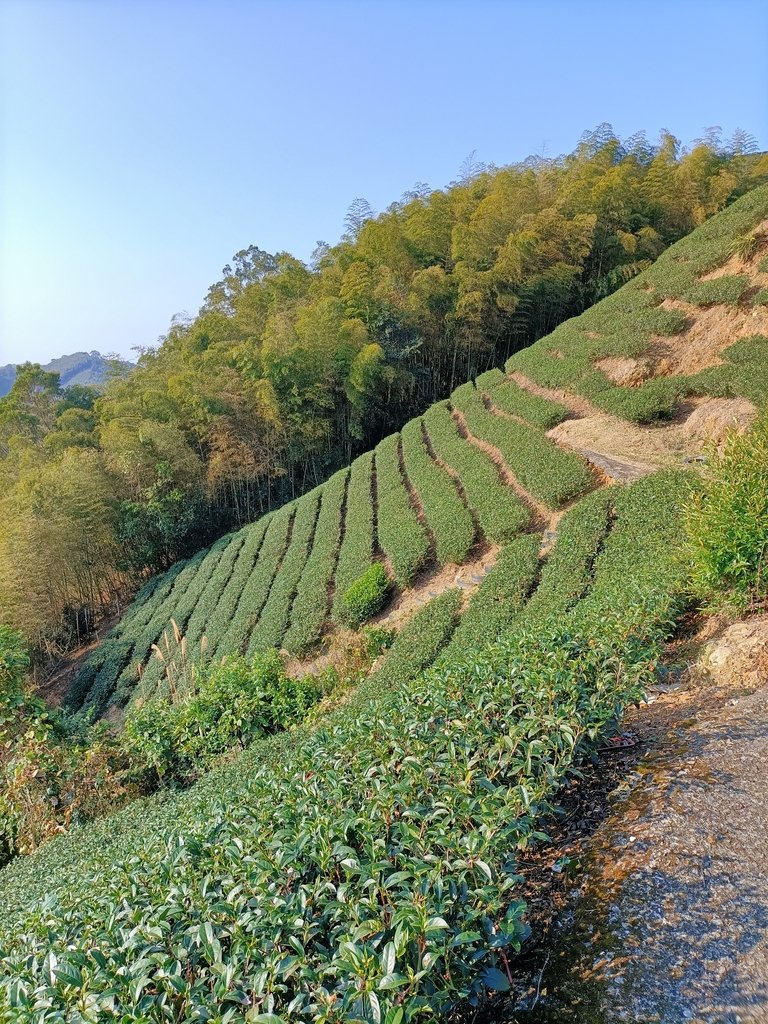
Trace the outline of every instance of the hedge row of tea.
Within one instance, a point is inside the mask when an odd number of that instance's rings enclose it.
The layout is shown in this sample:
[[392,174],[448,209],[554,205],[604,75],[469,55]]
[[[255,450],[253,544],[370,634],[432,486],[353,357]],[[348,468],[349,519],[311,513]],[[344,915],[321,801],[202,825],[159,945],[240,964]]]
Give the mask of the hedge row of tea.
[[472,435],[496,448],[524,488],[550,508],[556,508],[589,489],[593,484],[593,478],[583,459],[574,452],[563,450],[532,426],[515,419],[498,415],[485,407],[481,394],[471,381],[454,390],[450,400],[452,406],[462,414]]
[[[597,738],[622,704],[637,697],[652,675],[655,637],[674,609],[681,568],[667,557],[682,539],[674,509],[687,485],[683,475],[667,473],[609,493],[605,517],[594,504],[584,523],[570,519],[576,565],[592,565],[585,596],[553,625],[549,615],[456,662],[414,677],[408,665],[387,676],[385,663],[349,702],[309,729],[258,744],[185,794],[138,804],[80,834],[75,832],[8,869],[0,879],[0,899],[8,910],[0,926],[0,1020],[171,1021],[265,1014],[316,1021],[364,1020],[375,1024],[419,1021],[507,986],[503,957],[513,956],[526,934],[525,907],[517,897],[514,852],[528,843],[553,794],[581,751]],[[453,628],[459,597],[450,593],[424,609],[409,641],[436,647]]]
[[768,339],[763,336],[742,339],[723,353],[724,364],[690,376],[660,377],[627,389],[616,384],[593,364],[606,356],[641,357],[655,336],[677,335],[687,327],[688,306],[751,304],[746,275],[726,275],[706,280],[706,275],[725,264],[731,255],[757,242],[756,230],[768,216],[768,186],[760,186],[664,252],[654,264],[622,288],[581,315],[560,325],[554,332],[510,358],[506,365],[507,372],[520,371],[538,384],[550,388],[567,388],[585,397],[601,409],[638,422],[651,422],[671,415],[680,399],[695,393],[727,397],[744,396],[760,404],[768,400],[768,366],[765,359]]
[[[125,703],[136,691],[146,697],[166,687],[168,676],[179,675],[184,659],[254,652],[280,646],[301,657],[318,644],[329,622],[353,623],[344,595],[381,554],[391,570],[394,581],[404,589],[427,564],[462,564],[480,537],[494,543],[507,542],[530,524],[530,511],[503,480],[492,458],[466,435],[444,402],[438,404],[367,454],[316,489],[233,536],[228,537],[146,586],[124,617],[93,654],[70,690],[68,704],[100,714],[111,701]],[[491,415],[472,385],[461,407],[479,435],[501,445],[513,468],[533,467],[522,475],[553,504],[567,500],[591,479],[579,458],[561,451],[543,436],[543,428],[563,407],[532,395],[520,400],[517,418]],[[499,371],[483,377],[488,392],[509,408],[517,388]],[[493,423],[493,433],[477,422],[478,414]],[[540,426],[524,425],[522,419],[527,415]]]

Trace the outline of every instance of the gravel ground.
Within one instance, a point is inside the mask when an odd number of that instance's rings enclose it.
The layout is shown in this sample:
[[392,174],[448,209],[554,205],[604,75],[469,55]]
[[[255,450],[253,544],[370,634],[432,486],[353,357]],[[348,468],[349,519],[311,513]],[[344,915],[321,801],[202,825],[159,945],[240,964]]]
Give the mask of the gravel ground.
[[585,845],[582,870],[575,879],[546,948],[540,950],[539,974],[533,976],[534,993],[498,1017],[509,1022],[578,1022],[582,1024],[689,1024],[768,1024],[768,713],[768,622],[763,618],[728,627],[704,652],[707,676],[672,688],[632,721],[646,749],[613,795],[610,812]]

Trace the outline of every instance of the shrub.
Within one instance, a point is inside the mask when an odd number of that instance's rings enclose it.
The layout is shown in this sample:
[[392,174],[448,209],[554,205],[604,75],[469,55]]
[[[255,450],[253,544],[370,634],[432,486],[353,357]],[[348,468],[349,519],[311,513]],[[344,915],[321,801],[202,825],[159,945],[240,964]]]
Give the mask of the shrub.
[[752,429],[742,436],[733,431],[728,435],[719,453],[712,448],[702,491],[691,495],[685,511],[685,522],[690,554],[692,588],[697,596],[716,605],[731,602],[742,608],[765,599],[768,593],[768,414],[763,413]]
[[345,591],[343,598],[343,607],[346,620],[353,625],[358,625],[375,615],[385,605],[390,589],[390,581],[381,563],[374,563],[360,575],[356,581]]
[[123,744],[134,765],[163,783],[187,783],[204,772],[218,756],[234,747],[244,748],[256,738],[287,728],[301,720],[321,695],[321,687],[312,676],[294,680],[286,675],[282,659],[275,650],[260,653],[250,660],[237,656],[229,656],[214,664],[196,666],[192,693],[177,703],[155,699],[136,703],[126,717]]

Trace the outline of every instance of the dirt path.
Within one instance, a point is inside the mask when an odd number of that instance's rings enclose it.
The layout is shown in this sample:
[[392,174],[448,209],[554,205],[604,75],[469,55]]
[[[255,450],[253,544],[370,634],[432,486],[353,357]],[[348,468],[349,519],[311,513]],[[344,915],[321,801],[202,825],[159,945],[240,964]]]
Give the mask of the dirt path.
[[662,696],[661,729],[645,738],[649,749],[613,797],[611,813],[590,839],[586,851],[587,868],[576,883],[555,932],[555,941],[541,963],[539,994],[504,1018],[509,1021],[669,1024],[765,1024],[768,1020],[768,790],[764,772],[768,759],[768,621],[759,619],[729,627],[706,652],[707,677],[684,680],[670,696]]

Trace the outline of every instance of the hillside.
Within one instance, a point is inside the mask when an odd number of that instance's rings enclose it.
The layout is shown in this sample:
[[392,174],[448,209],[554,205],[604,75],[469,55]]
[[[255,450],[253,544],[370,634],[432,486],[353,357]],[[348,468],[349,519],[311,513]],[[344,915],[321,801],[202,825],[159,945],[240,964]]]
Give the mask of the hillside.
[[604,482],[634,480],[662,466],[677,466],[700,455],[706,440],[735,421],[745,425],[767,396],[768,279],[763,245],[746,257],[730,254],[745,236],[766,231],[766,188],[753,192],[673,248],[623,289],[508,361],[505,373],[491,370],[436,405],[321,486],[151,582],[87,664],[70,693],[69,703],[103,712],[109,702],[126,703],[141,675],[143,697],[162,682],[164,663],[152,653],[155,644],[174,657],[173,621],[185,640],[185,656],[198,657],[202,645],[207,657],[279,647],[301,659],[344,620],[344,594],[376,558],[385,566],[402,606],[416,607],[412,590],[427,597],[457,577],[450,567],[471,564],[461,578],[465,594],[476,588],[504,545],[520,534],[555,534],[561,509]]
[[[481,1002],[510,986],[508,965],[527,936],[526,907],[517,899],[516,852],[540,840],[539,819],[578,760],[653,681],[660,645],[684,607],[679,507],[696,484],[695,466],[707,444],[735,422],[745,426],[768,396],[768,185],[749,193],[675,245],[622,289],[437,404],[314,490],[152,580],[93,654],[70,690],[69,704],[103,714],[163,695],[184,659],[284,647],[296,675],[315,670],[324,644],[345,642],[348,589],[373,562],[382,565],[393,589],[375,621],[397,627],[395,639],[364,682],[333,710],[291,731],[262,739],[224,762],[185,793],[162,793],[73,832],[0,873],[5,918],[0,924],[0,1020],[33,1020],[36,1006],[66,1019],[132,1020],[260,1019],[266,1024],[291,1019],[399,1024]],[[186,640],[175,647],[172,621]],[[152,654],[153,644],[165,651],[165,664]]]
[[[108,380],[115,366],[123,373],[128,373],[134,365],[125,361],[115,361],[103,356],[97,351],[89,352],[78,352],[56,358],[42,366],[43,371],[59,373],[61,387],[73,385],[86,385],[101,386]],[[8,394],[13,384],[16,375],[14,363],[0,366],[0,398]]]

